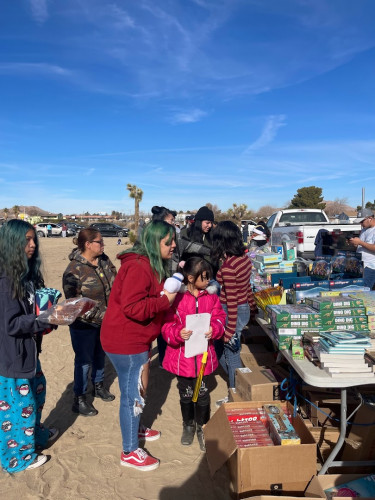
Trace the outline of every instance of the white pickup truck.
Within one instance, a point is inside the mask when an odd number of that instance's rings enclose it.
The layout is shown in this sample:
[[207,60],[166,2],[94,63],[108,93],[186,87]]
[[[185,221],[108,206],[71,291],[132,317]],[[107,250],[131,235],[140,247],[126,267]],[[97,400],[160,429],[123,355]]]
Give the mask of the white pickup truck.
[[334,233],[337,242],[337,235],[340,235],[340,244],[341,248],[346,246],[350,249],[345,236],[349,237],[353,233],[358,235],[361,229],[361,224],[353,224],[349,222],[331,223],[323,210],[315,209],[288,209],[278,211],[271,215],[267,222],[267,225],[271,232],[271,245],[282,245],[282,241],[291,241],[295,243],[297,251],[297,256],[305,258],[314,258],[315,245],[315,241],[317,234],[320,229],[325,229],[331,233]]

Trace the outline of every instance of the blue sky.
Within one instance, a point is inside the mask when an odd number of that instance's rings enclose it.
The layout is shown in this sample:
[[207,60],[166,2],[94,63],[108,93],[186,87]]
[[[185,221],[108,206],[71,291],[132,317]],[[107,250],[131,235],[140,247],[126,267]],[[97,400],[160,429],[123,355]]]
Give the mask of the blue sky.
[[209,201],[225,211],[235,203],[245,203],[254,210],[264,205],[281,206],[286,204],[301,186],[322,186],[325,200],[346,198],[353,207],[361,203],[361,188],[366,187],[366,201],[375,199],[375,158],[375,2],[370,0],[19,0],[0,3],[0,208],[18,205],[35,205],[54,212],[109,212],[116,210],[132,213],[134,204],[126,189],[127,183],[135,184],[145,191],[140,209],[148,212],[156,203],[178,210],[195,209]]

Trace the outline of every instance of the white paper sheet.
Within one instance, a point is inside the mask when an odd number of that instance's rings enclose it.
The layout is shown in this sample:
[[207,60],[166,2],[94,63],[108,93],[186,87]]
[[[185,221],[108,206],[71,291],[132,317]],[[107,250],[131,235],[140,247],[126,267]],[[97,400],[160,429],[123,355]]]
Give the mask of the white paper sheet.
[[208,345],[208,341],[205,337],[205,333],[209,332],[211,315],[208,313],[199,313],[201,314],[186,315],[186,330],[192,330],[193,333],[189,339],[185,341],[185,357],[188,358],[195,356],[199,354],[203,354],[207,349]]

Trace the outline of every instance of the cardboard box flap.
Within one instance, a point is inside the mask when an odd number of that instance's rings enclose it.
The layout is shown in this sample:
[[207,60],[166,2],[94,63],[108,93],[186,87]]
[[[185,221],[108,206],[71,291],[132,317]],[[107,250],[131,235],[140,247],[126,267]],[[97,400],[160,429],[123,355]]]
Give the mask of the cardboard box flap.
[[336,485],[340,485],[359,478],[365,476],[365,474],[328,474],[324,475],[318,475],[313,477],[306,490],[305,495],[315,498],[326,499],[326,494],[325,496],[324,490],[331,488]]
[[237,449],[237,446],[230,428],[230,426],[224,406],[221,406],[215,413],[204,427],[204,434],[206,450],[206,454],[211,475],[221,468]]

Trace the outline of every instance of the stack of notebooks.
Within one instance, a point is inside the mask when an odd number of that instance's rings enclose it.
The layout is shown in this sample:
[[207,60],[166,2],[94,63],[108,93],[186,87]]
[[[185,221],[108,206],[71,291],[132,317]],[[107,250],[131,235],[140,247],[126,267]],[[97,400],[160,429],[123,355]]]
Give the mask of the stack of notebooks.
[[359,332],[337,331],[322,331],[320,334],[320,341],[313,347],[316,353],[322,368],[326,370],[333,378],[358,377],[375,378],[374,374],[373,367],[368,365],[365,360],[365,350],[372,346],[367,336]]
[[370,332],[370,337],[372,345],[372,350],[375,350],[375,291],[371,291],[367,292],[364,292],[349,294],[349,297],[353,299],[362,300],[365,311],[367,316],[368,324],[368,329]]

